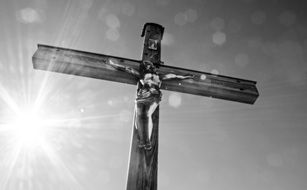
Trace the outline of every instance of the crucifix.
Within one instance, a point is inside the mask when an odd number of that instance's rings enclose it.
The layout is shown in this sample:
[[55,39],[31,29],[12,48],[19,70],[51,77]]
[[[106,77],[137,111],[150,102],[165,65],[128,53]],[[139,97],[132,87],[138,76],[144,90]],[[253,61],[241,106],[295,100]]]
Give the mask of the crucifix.
[[158,24],[152,23],[146,23],[143,28],[141,36],[144,37],[143,51],[141,60],[136,60],[108,55],[99,54],[64,48],[39,44],[37,49],[32,58],[34,68],[36,69],[100,79],[124,83],[128,84],[137,85],[137,93],[135,103],[134,117],[132,129],[132,136],[130,149],[128,173],[126,190],[157,190],[158,159],[159,103],[162,97],[161,90],[166,90],[197,95],[250,104],[254,103],[259,95],[255,81],[253,81],[192,70],[165,65],[161,60],[161,42],[165,28]]

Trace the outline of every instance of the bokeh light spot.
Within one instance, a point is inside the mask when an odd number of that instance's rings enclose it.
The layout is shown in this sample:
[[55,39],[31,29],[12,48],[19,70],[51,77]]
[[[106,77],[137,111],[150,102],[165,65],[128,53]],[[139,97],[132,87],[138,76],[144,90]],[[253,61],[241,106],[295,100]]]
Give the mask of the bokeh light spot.
[[220,31],[215,32],[212,36],[212,42],[217,45],[223,45],[226,41],[226,34]]
[[287,27],[292,26],[296,21],[296,17],[295,13],[294,13],[290,11],[285,11],[279,16],[279,20],[280,24],[281,24]]
[[107,26],[113,29],[116,29],[120,27],[120,21],[116,15],[114,14],[109,14],[108,16],[107,14],[106,21]]
[[197,20],[198,16],[198,14],[196,10],[194,9],[189,9],[184,13],[186,14],[186,18],[188,22],[195,22]]
[[113,106],[114,104],[112,100],[108,100],[107,103],[109,106]]
[[168,101],[170,106],[174,107],[175,108],[179,108],[177,107],[181,106],[182,100],[181,95],[177,93],[174,93],[170,94]]
[[119,39],[120,35],[118,30],[113,28],[111,28],[107,30],[106,33],[106,38],[112,41],[117,41]]
[[215,69],[213,69],[212,71],[211,69],[211,74],[218,75],[219,73],[219,71]]
[[200,77],[201,80],[206,80],[207,76],[204,74],[203,73]]
[[37,23],[42,22],[42,18],[39,13],[35,9],[31,8],[25,8],[21,10],[16,13],[17,20],[22,23],[28,24],[29,23]]
[[177,14],[176,13],[174,20],[175,24],[181,26],[185,25],[187,22],[187,18],[186,14],[185,14],[181,12]]

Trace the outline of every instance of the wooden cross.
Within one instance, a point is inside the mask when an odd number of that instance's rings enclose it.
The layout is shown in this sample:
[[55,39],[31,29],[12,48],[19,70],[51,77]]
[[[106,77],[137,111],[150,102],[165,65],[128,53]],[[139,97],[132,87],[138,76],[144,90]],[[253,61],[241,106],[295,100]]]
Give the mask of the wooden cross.
[[[33,65],[35,69],[44,70],[68,74],[113,81],[135,85],[138,84],[138,93],[145,88],[144,81],[149,80],[148,84],[153,81],[147,78],[155,76],[161,77],[155,81],[160,81],[158,89],[148,88],[160,93],[160,89],[210,97],[250,104],[254,103],[259,95],[258,91],[256,87],[256,82],[237,78],[196,71],[165,65],[161,61],[161,41],[163,36],[164,28],[160,25],[153,23],[145,23],[141,36],[144,37],[144,45],[143,49],[142,60],[136,60],[113,56],[93,53],[63,48],[44,45],[38,45],[38,49],[33,56]],[[149,141],[149,147],[140,145],[140,128],[145,126],[144,121],[138,117],[139,112],[136,105],[135,110],[130,151],[129,166],[126,190],[157,190],[158,143],[159,106],[154,111],[150,116],[152,128],[146,130],[150,130]],[[144,68],[145,63],[150,63],[156,72],[147,76],[146,73],[153,73],[142,71],[142,65]],[[178,78],[171,80],[164,80],[162,76],[174,76],[168,78]]]

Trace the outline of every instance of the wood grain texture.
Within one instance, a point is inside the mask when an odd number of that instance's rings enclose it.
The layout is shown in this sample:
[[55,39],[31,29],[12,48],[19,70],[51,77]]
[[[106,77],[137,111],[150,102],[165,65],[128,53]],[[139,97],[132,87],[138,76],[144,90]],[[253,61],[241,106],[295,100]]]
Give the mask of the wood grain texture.
[[[38,45],[38,49],[32,57],[33,65],[35,69],[51,71],[55,72],[100,79],[129,84],[136,85],[139,79],[127,73],[116,69],[109,65],[110,60],[124,66],[139,70],[140,63],[144,61],[149,61],[158,66],[158,74],[161,75],[172,73],[178,75],[194,75],[194,79],[163,81],[161,89],[197,95],[210,97],[251,104],[255,102],[259,95],[255,81],[253,81],[208,73],[164,65],[160,65],[161,61],[161,42],[164,30],[162,26],[152,23],[147,23],[144,27],[142,34],[144,38],[144,44],[142,60],[136,60],[107,55],[45,45]],[[158,168],[158,158],[159,116],[159,106],[152,115],[153,126],[151,138],[152,149],[148,150],[139,147],[137,126],[136,108],[135,110],[129,159],[129,164],[126,190],[157,190],[158,176],[157,178]]]
[[[141,113],[137,113],[135,109],[134,125],[130,154],[129,166],[126,190],[157,190],[158,176],[158,153],[159,111],[159,105],[151,116],[152,122],[152,131],[151,136],[149,140],[151,143],[152,147],[149,151],[144,148],[139,148],[138,143],[139,137],[136,129],[137,124],[144,123],[143,117],[137,116]],[[156,64],[160,64],[161,48],[161,41],[163,34],[164,29],[162,26],[155,24],[149,23],[144,26],[142,34],[144,38],[143,54],[142,59],[144,61],[149,61]],[[150,44],[149,40],[150,41],[155,41],[155,44]],[[143,126],[138,126],[143,128],[147,126],[148,128],[148,124]],[[151,45],[154,45],[154,49],[151,48]],[[136,109],[138,105],[136,104]]]
[[[131,75],[115,69],[107,64],[105,63],[110,59],[114,60],[118,63],[138,70],[141,61],[113,56],[93,53],[63,48],[44,45],[38,45],[38,49],[32,57],[34,69],[45,70],[62,73],[100,79],[136,85],[137,79]],[[162,83],[161,89],[166,90],[203,96],[251,104],[255,102],[259,95],[258,91],[256,87],[256,82],[248,80],[231,77],[186,69],[165,65],[161,65],[157,71],[161,74],[171,73],[181,75],[193,74],[196,78],[182,81],[173,80],[171,81],[166,81]]]
[[120,64],[131,67],[131,68],[138,69],[140,61],[113,56],[80,51],[64,48],[56,47],[45,45],[38,45],[38,48],[32,58],[33,66],[35,69],[44,70],[67,74],[87,77],[118,82],[135,85],[137,83],[137,79],[131,75],[127,73],[117,70],[106,62],[110,60],[115,61]]
[[151,141],[152,145],[152,149],[150,151],[138,147],[138,134],[136,130],[136,117],[134,117],[134,122],[132,132],[131,145],[130,149],[129,164],[127,182],[126,190],[156,190],[158,181],[157,177],[158,167],[158,148],[159,126],[159,106],[152,115],[153,123],[153,129],[150,141]]

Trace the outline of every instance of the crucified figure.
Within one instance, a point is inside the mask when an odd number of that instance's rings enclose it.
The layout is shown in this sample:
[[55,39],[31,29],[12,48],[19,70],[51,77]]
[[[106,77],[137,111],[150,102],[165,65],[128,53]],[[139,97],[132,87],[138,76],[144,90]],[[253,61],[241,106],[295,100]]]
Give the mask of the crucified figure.
[[136,101],[136,125],[137,133],[139,138],[139,142],[138,147],[147,150],[151,150],[152,146],[150,139],[151,137],[153,125],[152,119],[152,115],[158,106],[161,100],[162,94],[160,90],[161,85],[162,81],[174,79],[182,79],[180,80],[189,79],[193,79],[195,75],[184,75],[186,76],[172,74],[172,73],[162,75],[157,72],[157,69],[152,62],[148,61],[143,61],[140,65],[139,70],[129,67],[120,65],[111,59],[107,62],[113,67],[121,71],[126,72],[135,76],[138,80],[138,85]]

